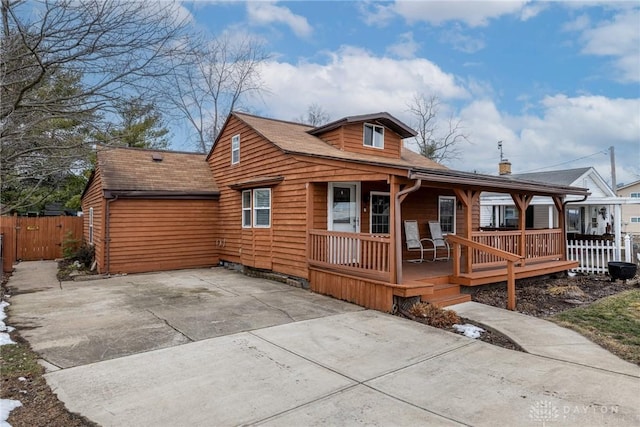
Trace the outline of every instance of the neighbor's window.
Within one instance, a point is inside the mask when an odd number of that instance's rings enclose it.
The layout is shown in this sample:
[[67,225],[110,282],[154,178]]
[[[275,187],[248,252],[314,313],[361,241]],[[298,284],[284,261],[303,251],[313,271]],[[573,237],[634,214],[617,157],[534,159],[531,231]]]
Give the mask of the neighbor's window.
[[365,123],[364,126],[364,146],[372,147],[377,148],[384,148],[384,128],[381,126]]
[[93,236],[94,232],[94,208],[90,206],[89,211],[89,244],[93,244],[94,238]]
[[370,203],[370,211],[371,215],[370,224],[370,229],[372,234],[389,234],[389,222],[390,200],[389,193],[371,192]]
[[257,189],[253,190],[253,201],[254,223],[254,227],[269,228],[271,221],[271,189]]
[[455,213],[456,202],[456,198],[449,196],[440,196],[438,202],[439,216],[439,220],[442,232],[445,234],[450,233],[455,235],[456,211]]
[[567,211],[567,231],[572,232],[580,232],[581,230],[580,223],[581,225],[581,217],[579,208],[568,208]]
[[233,136],[231,140],[231,164],[235,164],[239,163],[240,159],[240,134]]
[[631,217],[631,223],[640,223],[640,217]]
[[252,223],[251,218],[251,190],[246,190],[242,192],[242,228],[250,228]]
[[640,198],[640,192],[632,192],[631,194],[630,192],[630,197],[633,198]]

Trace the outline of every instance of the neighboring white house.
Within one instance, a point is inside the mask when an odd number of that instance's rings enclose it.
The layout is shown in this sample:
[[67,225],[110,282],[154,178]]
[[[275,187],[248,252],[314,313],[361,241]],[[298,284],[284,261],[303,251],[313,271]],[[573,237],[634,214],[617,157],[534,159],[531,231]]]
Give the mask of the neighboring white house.
[[628,184],[619,186],[616,191],[618,196],[637,200],[637,203],[633,204],[626,204],[621,206],[622,226],[622,232],[631,234],[636,237],[640,237],[640,180]]
[[[584,168],[519,174],[504,174],[513,179],[587,188],[591,194],[586,200],[568,197],[566,213],[567,219],[567,233],[579,235],[596,235],[613,234],[615,230],[615,210],[614,206],[620,202],[614,192],[592,166]],[[481,205],[480,227],[511,228],[517,227],[518,221],[518,212],[512,199],[508,194],[484,193],[480,197]],[[526,227],[531,229],[540,228],[558,228],[558,215],[551,199],[544,197],[534,197],[526,212]]]
[[[636,210],[640,208],[640,198],[636,191],[626,197],[618,197],[615,193],[593,167],[522,174],[510,174],[510,163],[506,161],[500,163],[500,173],[515,180],[534,181],[549,184],[587,188],[591,194],[586,199],[569,196],[565,199],[566,209],[566,229],[569,244],[578,241],[608,240],[613,242],[612,260],[621,260],[621,252],[625,246],[623,236],[630,231],[629,226],[632,222],[631,218],[626,225],[622,220],[621,208],[625,206]],[[480,197],[480,223],[483,230],[518,228],[518,211],[510,195],[497,193],[482,193]],[[525,224],[527,229],[552,228],[559,228],[559,218],[551,198],[535,196],[526,210]],[[633,224],[640,220],[634,215]]]

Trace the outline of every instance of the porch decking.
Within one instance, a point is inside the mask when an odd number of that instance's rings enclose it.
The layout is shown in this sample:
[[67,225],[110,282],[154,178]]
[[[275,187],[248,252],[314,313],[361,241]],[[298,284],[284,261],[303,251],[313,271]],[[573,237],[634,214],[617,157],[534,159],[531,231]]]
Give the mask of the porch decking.
[[[461,286],[471,287],[494,283],[506,282],[508,278],[508,272],[506,266],[502,268],[497,267],[484,269],[470,273],[462,273],[457,277],[451,274],[453,270],[453,261],[437,261],[417,264],[407,262],[403,262],[403,282],[417,286],[421,284],[432,285],[432,292],[420,295],[422,300],[440,307],[444,307],[472,300],[470,295],[461,292]],[[530,263],[524,266],[515,266],[515,280],[567,271],[577,267],[577,261],[540,261]]]

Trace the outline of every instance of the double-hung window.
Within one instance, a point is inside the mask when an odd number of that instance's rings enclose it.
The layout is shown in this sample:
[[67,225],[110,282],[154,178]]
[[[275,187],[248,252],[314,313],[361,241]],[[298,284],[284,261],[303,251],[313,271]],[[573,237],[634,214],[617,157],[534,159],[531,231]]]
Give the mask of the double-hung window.
[[266,228],[270,227],[271,221],[271,189],[267,188],[268,189],[257,189],[253,190],[254,199],[253,197],[254,227],[262,228]]
[[446,234],[450,233],[455,234],[455,228],[456,218],[455,214],[456,202],[456,198],[449,196],[440,196],[438,201],[439,217],[440,226],[443,233]]
[[252,224],[251,203],[251,190],[246,190],[242,192],[242,228],[250,228]]
[[257,228],[269,228],[271,225],[271,188],[263,188],[261,189],[246,190],[242,191],[242,228],[249,228],[254,227]]
[[231,164],[236,164],[240,162],[240,135],[238,134],[239,135],[234,135],[231,140]]
[[364,124],[363,139],[363,145],[369,147],[384,149],[384,127],[372,124],[366,123]]

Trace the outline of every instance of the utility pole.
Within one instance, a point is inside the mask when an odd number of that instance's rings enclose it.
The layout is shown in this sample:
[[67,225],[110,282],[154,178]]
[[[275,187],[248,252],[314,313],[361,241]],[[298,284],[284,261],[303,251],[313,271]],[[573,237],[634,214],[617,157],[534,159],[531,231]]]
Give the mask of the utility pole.
[[614,146],[610,146],[609,148],[610,154],[611,174],[612,186],[613,191],[617,194],[616,190],[617,190],[616,176],[615,161],[615,157]]

